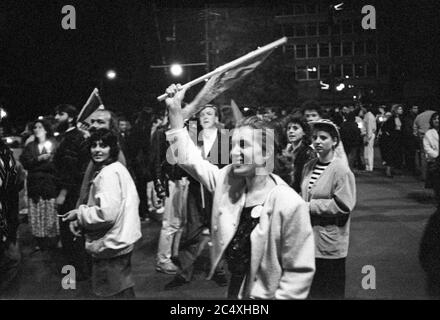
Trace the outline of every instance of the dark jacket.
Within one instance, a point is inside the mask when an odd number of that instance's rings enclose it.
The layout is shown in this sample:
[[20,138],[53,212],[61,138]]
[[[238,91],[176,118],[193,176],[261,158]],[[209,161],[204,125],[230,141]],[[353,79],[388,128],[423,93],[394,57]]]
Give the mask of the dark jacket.
[[301,190],[302,174],[304,166],[307,162],[316,158],[316,153],[311,146],[303,142],[295,151],[290,147],[288,147],[279,158],[281,165],[281,169],[279,173],[280,177],[290,185],[296,192],[300,194]]
[[16,162],[11,151],[0,138],[0,216],[0,253],[4,250],[6,241],[15,242],[16,238],[16,232],[18,225],[18,201],[19,185]]
[[55,153],[53,160],[56,169],[56,173],[60,189],[64,189],[67,190],[66,200],[62,208],[59,208],[60,212],[63,213],[74,209],[79,196],[81,185],[85,170],[85,168],[89,161],[89,148],[81,132],[76,128],[61,135],[59,139],[59,145]]
[[351,148],[360,146],[362,143],[361,132],[356,122],[357,121],[345,121],[341,126],[340,130],[340,134],[343,145],[346,151],[351,149]]
[[[20,158],[20,160],[24,167],[28,172],[27,182],[28,192],[28,197],[36,202],[38,201],[40,197],[45,200],[56,198],[58,194],[59,182],[56,172],[56,169],[52,159],[40,161],[38,161],[38,157],[40,154],[38,147],[38,141],[33,141],[26,146]],[[56,143],[55,140],[50,140],[55,147]],[[43,154],[45,151],[43,148]]]

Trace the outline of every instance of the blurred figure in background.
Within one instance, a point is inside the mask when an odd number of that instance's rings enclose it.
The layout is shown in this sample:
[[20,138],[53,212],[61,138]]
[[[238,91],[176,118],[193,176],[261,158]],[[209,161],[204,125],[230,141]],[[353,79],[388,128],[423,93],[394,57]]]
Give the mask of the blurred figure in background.
[[35,136],[35,140],[26,146],[20,158],[20,161],[28,172],[27,182],[29,202],[29,220],[32,234],[37,241],[37,249],[52,249],[56,247],[57,238],[59,235],[59,225],[56,206],[55,202],[58,195],[58,180],[56,174],[56,169],[52,159],[57,147],[56,142],[52,137],[53,133],[51,126],[45,119],[35,121],[33,128],[33,132]]
[[426,174],[427,168],[426,155],[424,152],[423,141],[425,133],[430,129],[430,120],[432,115],[436,111],[427,108],[417,116],[414,121],[414,127],[413,125],[414,134],[418,139],[419,144],[421,153],[420,158],[420,168],[422,181],[426,181]]
[[403,137],[404,155],[405,165],[406,169],[412,173],[412,174],[416,174],[416,164],[415,162],[417,149],[419,149],[419,145],[416,137],[414,134],[414,122],[418,114],[419,108],[418,106],[414,105],[409,110],[405,116],[403,120],[402,133]]
[[403,109],[402,105],[398,104],[393,104],[391,111],[391,116],[387,120],[382,127],[382,131],[384,147],[382,156],[384,161],[386,162],[386,177],[392,177],[396,169],[401,169],[403,161],[403,138],[402,134],[403,114]]
[[424,151],[426,156],[427,166],[427,177],[426,179],[428,188],[432,186],[437,204],[438,206],[440,203],[440,169],[439,146],[439,132],[440,128],[439,123],[439,113],[435,111],[432,115],[430,119],[430,129],[425,133],[423,141]]
[[376,134],[377,128],[376,119],[372,111],[372,105],[367,105],[369,106],[363,107],[364,111],[364,119],[365,129],[366,133],[364,139],[364,149],[365,167],[366,171],[373,171],[374,167],[374,145]]

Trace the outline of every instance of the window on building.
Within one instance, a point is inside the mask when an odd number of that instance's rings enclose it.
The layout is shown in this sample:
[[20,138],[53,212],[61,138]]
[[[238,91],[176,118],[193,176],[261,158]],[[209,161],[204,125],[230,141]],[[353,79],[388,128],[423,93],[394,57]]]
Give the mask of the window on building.
[[349,34],[353,33],[353,22],[350,20],[344,20],[342,23],[342,33],[345,34]]
[[287,43],[285,47],[286,47],[286,51],[291,52],[293,52],[295,49],[295,45],[291,43]]
[[337,77],[342,77],[342,65],[340,64],[335,64],[337,65],[333,65],[334,72],[334,76]]
[[293,37],[294,35],[294,27],[291,25],[286,25],[282,28],[284,28],[284,35],[288,37]]
[[357,41],[359,42],[355,42],[354,47],[355,55],[357,56],[361,56],[365,54],[364,43],[363,41]]
[[388,65],[385,63],[379,63],[378,68],[378,74],[381,76],[387,76],[388,74]]
[[322,57],[328,57],[329,55],[329,44],[327,43],[320,43],[319,46],[319,56]]
[[320,79],[325,79],[329,77],[330,75],[330,66],[328,65],[320,65],[319,68],[319,75]]
[[353,51],[353,45],[351,41],[344,41],[343,44],[343,56],[351,56]]
[[310,80],[314,80],[318,79],[318,67],[316,66],[309,66],[307,67],[308,75],[308,79]]
[[365,77],[365,68],[364,64],[355,64],[355,76],[358,77]]
[[298,37],[305,37],[306,35],[305,25],[303,24],[296,24],[295,27],[295,36]]
[[317,4],[315,3],[311,3],[306,5],[306,12],[309,14],[313,14],[317,13]]
[[310,36],[316,36],[317,34],[317,24],[315,23],[308,23],[307,26],[307,35]]
[[348,76],[349,77],[353,77],[353,65],[351,64],[343,64],[343,75],[344,77]]
[[306,58],[306,46],[301,44],[302,45],[296,45],[296,52],[295,57],[300,59],[302,58]]
[[366,53],[369,54],[376,54],[376,41],[371,39],[369,40],[367,40],[366,45]]
[[341,24],[339,23],[337,23],[333,25],[332,30],[334,35],[342,34],[341,33]]
[[297,15],[301,15],[305,14],[305,9],[304,4],[296,4],[294,7],[294,12],[295,10],[294,14]]
[[299,80],[307,80],[307,67],[303,66],[297,66],[296,69],[296,79]]
[[316,58],[318,55],[318,48],[317,44],[310,44],[308,45],[307,46],[308,53],[307,56],[309,58]]
[[329,34],[329,30],[328,23],[326,22],[319,22],[318,31],[319,31],[319,35],[327,35]]
[[366,68],[367,73],[367,77],[376,77],[376,63],[372,62],[368,62],[370,63],[367,63]]
[[382,54],[384,55],[388,54],[389,49],[388,44],[382,41],[383,42],[379,42],[378,47],[378,54]]
[[339,42],[334,42],[336,43],[332,43],[332,56],[338,57],[341,56],[341,43]]

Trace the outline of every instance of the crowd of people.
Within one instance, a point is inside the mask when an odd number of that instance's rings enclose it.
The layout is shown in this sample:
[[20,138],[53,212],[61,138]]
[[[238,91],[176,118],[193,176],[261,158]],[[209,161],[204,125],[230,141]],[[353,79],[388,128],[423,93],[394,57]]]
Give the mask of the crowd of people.
[[16,159],[5,143],[1,141],[0,192],[0,287],[12,279],[17,265],[18,191],[26,189],[28,222],[35,241],[35,249],[50,252],[61,250],[66,263],[75,266],[78,281],[91,279],[94,295],[106,298],[135,298],[131,259],[135,243],[142,237],[141,222],[156,218],[162,223],[156,257],[156,271],[174,276],[163,287],[170,290],[188,283],[193,277],[195,263],[206,249],[210,254],[209,278],[221,286],[228,286],[227,295],[229,299],[343,299],[345,292],[345,265],[349,246],[350,218],[356,204],[355,173],[374,171],[374,145],[379,146],[386,176],[391,178],[405,170],[424,179],[427,187],[433,188],[436,201],[440,203],[439,132],[439,113],[416,106],[406,109],[404,105],[379,106],[365,105],[325,108],[315,101],[305,101],[300,108],[277,114],[273,109],[244,115],[235,105],[232,119],[221,119],[222,113],[217,106],[210,104],[194,109],[191,103],[182,108],[185,92],[178,84],[167,88],[166,110],[165,114],[155,114],[148,108],[141,110],[133,123],[105,109],[97,109],[85,123],[76,123],[78,111],[73,105],[58,105],[51,117],[41,117],[30,124],[22,136],[22,154]]

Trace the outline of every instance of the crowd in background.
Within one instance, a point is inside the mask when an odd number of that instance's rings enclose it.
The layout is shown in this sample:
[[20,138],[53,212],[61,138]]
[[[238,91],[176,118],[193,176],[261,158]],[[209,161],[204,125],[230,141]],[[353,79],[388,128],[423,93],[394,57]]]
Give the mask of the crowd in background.
[[[158,220],[162,222],[155,270],[175,276],[164,288],[172,289],[191,281],[195,261],[216,238],[219,211],[214,209],[219,200],[216,190],[194,168],[169,164],[167,157],[169,129],[181,129],[175,124],[178,117],[167,112],[155,112],[150,108],[144,108],[132,120],[107,110],[98,110],[90,117],[88,125],[76,126],[77,109],[70,105],[59,105],[51,116],[39,118],[29,123],[20,135],[10,129],[11,136],[2,130],[3,168],[8,158],[11,166],[17,168],[9,179],[2,171],[2,189],[13,179],[12,190],[21,190],[21,198],[10,204],[12,197],[2,197],[2,212],[10,211],[25,213],[35,242],[35,249],[50,252],[62,250],[66,262],[75,266],[79,280],[91,278],[95,295],[103,297],[134,297],[130,258],[134,244],[141,236],[141,221]],[[192,119],[203,134],[194,147],[216,176],[227,169],[216,146],[222,141],[228,140],[228,155],[233,153],[235,143],[222,136],[222,129],[243,128],[260,129],[273,128],[277,137],[274,151],[274,173],[282,179],[263,183],[267,191],[281,184],[295,190],[301,208],[292,208],[293,212],[307,211],[311,217],[299,222],[301,230],[295,230],[306,239],[314,238],[314,242],[307,242],[307,248],[299,244],[293,248],[282,248],[290,257],[267,258],[264,262],[279,270],[280,276],[266,275],[272,281],[286,281],[292,286],[278,292],[263,281],[265,275],[255,274],[258,285],[239,288],[252,270],[250,244],[252,231],[261,220],[255,220],[255,206],[261,206],[259,200],[241,209],[243,218],[239,221],[230,245],[211,264],[211,277],[220,286],[228,285],[225,268],[232,274],[228,291],[229,298],[248,297],[305,298],[309,291],[312,298],[343,298],[345,286],[345,261],[348,251],[350,215],[356,204],[355,173],[374,171],[374,146],[378,147],[387,178],[407,171],[425,181],[426,187],[434,189],[435,199],[439,204],[439,113],[421,106],[403,104],[324,107],[315,101],[307,101],[294,110],[268,108],[239,111],[207,104]],[[9,229],[4,231],[6,241],[2,253],[14,250],[17,219],[2,214],[2,220],[9,219]],[[290,260],[314,244],[313,261],[304,253],[302,271]],[[15,260],[9,256],[7,264],[3,258],[0,267],[7,270]],[[8,147],[23,150],[19,156],[12,157]],[[276,261],[284,261],[280,267]],[[260,186],[251,184],[247,188]]]

